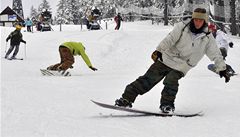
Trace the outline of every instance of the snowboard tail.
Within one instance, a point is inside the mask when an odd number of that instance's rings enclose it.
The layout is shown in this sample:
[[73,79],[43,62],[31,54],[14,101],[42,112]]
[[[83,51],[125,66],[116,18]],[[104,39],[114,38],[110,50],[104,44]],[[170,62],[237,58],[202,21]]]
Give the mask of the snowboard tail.
[[173,113],[160,113],[147,111],[141,110],[130,108],[121,107],[113,105],[111,105],[95,101],[91,100],[93,103],[101,107],[110,109],[122,111],[141,114],[148,116],[146,115],[153,116],[169,117],[175,116],[180,117],[190,117],[201,116],[204,114],[201,111],[196,113],[187,114]]

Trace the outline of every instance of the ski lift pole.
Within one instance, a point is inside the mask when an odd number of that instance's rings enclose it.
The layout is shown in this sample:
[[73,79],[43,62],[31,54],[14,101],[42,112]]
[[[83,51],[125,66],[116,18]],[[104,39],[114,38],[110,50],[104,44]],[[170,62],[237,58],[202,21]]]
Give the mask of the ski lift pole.
[[108,29],[108,25],[107,21],[105,22],[106,30]]

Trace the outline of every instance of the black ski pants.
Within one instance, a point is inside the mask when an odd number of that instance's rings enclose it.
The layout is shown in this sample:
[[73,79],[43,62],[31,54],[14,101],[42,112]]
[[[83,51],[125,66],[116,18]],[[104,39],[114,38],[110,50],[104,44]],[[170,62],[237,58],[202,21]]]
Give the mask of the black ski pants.
[[123,92],[122,97],[130,101],[130,102],[134,102],[136,98],[138,95],[142,95],[148,92],[149,91],[158,83],[164,78],[163,85],[164,83],[164,87],[161,93],[160,105],[161,104],[168,104],[174,106],[174,103],[178,89],[179,84],[178,82],[184,75],[182,72],[175,70],[165,65],[161,62],[159,61],[155,61],[157,62],[153,63],[144,75],[140,77],[130,84],[126,86],[124,93]]
[[[17,54],[19,50],[19,45],[10,45],[10,47],[7,52],[5,56],[6,57],[8,57],[10,53],[14,50],[13,56],[11,57],[15,57]],[[15,51],[14,49],[15,47]]]

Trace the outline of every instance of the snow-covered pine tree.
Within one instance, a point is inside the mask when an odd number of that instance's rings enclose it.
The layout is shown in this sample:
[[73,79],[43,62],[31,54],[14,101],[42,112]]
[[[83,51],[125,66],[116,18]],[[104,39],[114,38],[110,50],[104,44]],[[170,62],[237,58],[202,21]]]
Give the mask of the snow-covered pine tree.
[[38,18],[39,13],[38,13],[36,8],[33,7],[35,6],[31,6],[30,13],[30,19],[34,22],[36,22]]
[[38,10],[39,14],[40,13],[46,10],[51,11],[51,8],[48,1],[46,0],[42,0],[42,3],[39,5]]
[[80,24],[81,19],[82,15],[81,8],[80,9],[80,4],[79,0],[67,0],[67,9],[66,13],[68,17],[68,21],[71,23],[76,24]]
[[58,23],[56,24],[68,24],[68,17],[66,13],[68,9],[66,0],[59,0],[59,3],[57,5],[57,9],[55,21]]

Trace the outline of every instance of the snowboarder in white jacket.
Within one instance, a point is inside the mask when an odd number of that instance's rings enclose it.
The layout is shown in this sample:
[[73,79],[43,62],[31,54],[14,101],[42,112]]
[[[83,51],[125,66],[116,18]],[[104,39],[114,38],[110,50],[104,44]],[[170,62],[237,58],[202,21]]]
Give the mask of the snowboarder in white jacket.
[[[217,28],[214,24],[210,24],[208,27],[210,31],[211,31],[213,35],[216,40],[217,45],[220,50],[224,60],[226,60],[227,55],[229,47],[232,48],[233,48],[234,43],[233,45],[233,43],[226,33],[225,33],[219,29],[217,29]],[[235,72],[230,65],[226,64],[227,66],[228,73],[230,73],[230,75],[234,75],[235,73]],[[211,69],[209,70],[214,70],[215,68],[216,67],[214,65],[210,64],[211,65],[207,67],[209,68],[209,67],[214,67],[214,68],[210,68]]]
[[212,32],[214,37],[215,37],[217,45],[219,48],[223,56],[224,60],[225,60],[227,56],[227,52],[229,47],[232,48],[233,48],[233,44],[234,45],[230,38],[227,35],[227,34],[222,31],[218,29],[215,28],[217,27],[213,24],[210,24],[208,27],[211,32]]
[[207,25],[207,21],[208,17],[205,9],[201,8],[198,8],[193,11],[192,18],[183,22],[178,23],[174,28],[160,43],[152,55],[154,62],[145,74],[137,79],[133,82],[126,86],[126,88],[121,98],[116,100],[115,103],[116,106],[127,107],[132,107],[132,104],[135,100],[138,95],[143,95],[149,91],[158,83],[163,79],[164,88],[161,93],[162,95],[160,101],[160,110],[164,113],[174,112],[175,108],[174,102],[177,94],[179,85],[178,81],[187,74],[188,71],[197,65],[204,55],[207,55],[210,60],[214,62],[221,78],[223,77],[225,78],[225,82],[229,82],[230,76],[226,72],[226,65],[220,52],[216,44],[216,42],[212,34],[208,30]]

